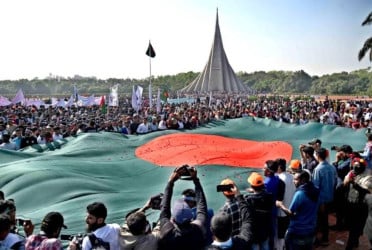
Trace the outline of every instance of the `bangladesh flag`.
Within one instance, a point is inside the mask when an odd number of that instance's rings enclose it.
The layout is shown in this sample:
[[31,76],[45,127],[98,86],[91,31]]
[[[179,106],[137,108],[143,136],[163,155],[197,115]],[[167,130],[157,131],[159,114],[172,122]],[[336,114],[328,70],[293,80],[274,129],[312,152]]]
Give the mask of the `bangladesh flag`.
[[[70,234],[84,232],[85,206],[94,201],[103,201],[108,209],[107,223],[115,222],[122,225],[125,214],[134,209],[143,206],[150,197],[164,191],[168,179],[174,168],[187,164],[196,168],[207,198],[208,206],[216,211],[222,206],[225,200],[224,196],[216,191],[216,186],[225,178],[232,178],[243,193],[248,187],[247,178],[252,171],[262,172],[262,168],[266,160],[280,158],[289,160],[301,157],[298,150],[300,144],[305,144],[315,137],[321,139],[324,147],[329,148],[333,145],[341,145],[347,142],[357,151],[363,149],[366,139],[364,130],[354,130],[347,128],[312,123],[302,126],[282,123],[270,120],[247,117],[238,119],[215,121],[197,129],[180,131],[176,130],[160,131],[143,135],[130,135],[124,136],[118,133],[101,132],[80,134],[76,137],[68,137],[64,141],[54,142],[47,145],[35,145],[18,152],[14,151],[0,150],[0,169],[1,173],[0,186],[6,197],[15,199],[17,206],[17,214],[29,219],[38,224],[47,212],[58,211],[63,214]],[[173,201],[181,196],[182,191],[187,188],[193,188],[192,182],[179,179],[174,186]],[[150,221],[155,222],[159,215],[158,211],[152,211],[147,215]],[[330,151],[330,161],[335,159],[335,151]]]
[[160,97],[163,102],[167,102],[167,100],[169,96],[169,94],[167,90],[165,89],[164,88],[163,92],[162,92]]
[[101,111],[102,114],[106,114],[107,112],[107,106],[105,100],[105,96],[103,96],[105,95],[101,96],[100,104],[99,104]]

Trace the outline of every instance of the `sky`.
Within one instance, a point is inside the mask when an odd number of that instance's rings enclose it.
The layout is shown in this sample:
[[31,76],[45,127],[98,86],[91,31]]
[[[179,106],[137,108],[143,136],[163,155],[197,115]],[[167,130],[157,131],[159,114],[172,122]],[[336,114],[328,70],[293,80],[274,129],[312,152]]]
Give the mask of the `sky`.
[[[0,0],[0,80],[44,78],[49,75],[66,77],[81,76],[94,76],[100,79],[117,78],[129,78],[142,79],[153,76],[173,75],[190,71],[201,72],[207,62],[214,36],[217,8],[222,39],[227,58],[235,72],[243,71],[247,72],[279,70],[292,71],[303,70],[309,74],[318,76],[344,71],[348,72],[372,66],[367,57],[359,62],[357,58],[358,53],[363,44],[372,34],[372,25],[362,27],[361,23],[372,10],[372,0],[155,0],[14,0],[10,1]],[[150,39],[157,56],[151,60],[145,54]]]

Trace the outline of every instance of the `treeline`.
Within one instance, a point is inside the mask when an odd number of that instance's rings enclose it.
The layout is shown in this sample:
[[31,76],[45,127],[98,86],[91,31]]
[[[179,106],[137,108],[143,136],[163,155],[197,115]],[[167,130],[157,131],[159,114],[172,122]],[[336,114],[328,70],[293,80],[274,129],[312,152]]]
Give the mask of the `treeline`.
[[[271,71],[267,72],[261,71],[251,73],[241,72],[236,73],[243,83],[258,93],[283,94],[333,95],[355,95],[372,96],[372,72],[370,68],[349,72],[334,73],[329,75],[317,76],[311,76],[304,71]],[[74,84],[77,88],[80,95],[96,95],[107,94],[112,86],[119,83],[119,95],[131,95],[133,85],[140,85],[148,90],[149,79],[122,79],[112,78],[105,80],[89,77],[75,76],[66,78],[60,77],[51,77],[43,79],[36,78],[31,80],[25,79],[0,81],[0,95],[4,96],[13,97],[17,90],[21,88],[27,97],[38,96],[38,97],[49,96],[63,96],[68,97],[72,94]],[[190,72],[174,75],[170,75],[154,77],[151,80],[153,88],[153,94],[156,94],[158,88],[165,89],[170,93],[174,93],[185,86],[197,77],[198,73]]]
[[370,68],[349,72],[334,73],[329,75],[317,76],[311,76],[303,71],[275,71],[265,72],[261,71],[252,73],[238,73],[238,75],[243,82],[244,83],[259,93],[290,94],[330,95],[359,95],[372,96],[372,72]]

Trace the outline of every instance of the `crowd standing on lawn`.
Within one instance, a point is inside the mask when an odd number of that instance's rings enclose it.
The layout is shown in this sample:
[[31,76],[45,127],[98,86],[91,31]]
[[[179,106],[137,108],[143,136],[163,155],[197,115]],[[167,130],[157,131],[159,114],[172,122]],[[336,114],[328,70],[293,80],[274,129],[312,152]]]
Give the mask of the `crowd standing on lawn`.
[[163,103],[158,111],[155,106],[151,107],[144,101],[142,107],[138,110],[133,109],[127,97],[120,99],[120,106],[102,107],[98,105],[88,106],[81,106],[59,107],[48,105],[38,107],[34,106],[25,106],[18,104],[6,106],[0,106],[0,144],[0,148],[16,150],[35,144],[43,144],[81,133],[102,131],[129,134],[144,134],[159,130],[172,129],[193,129],[214,120],[232,119],[249,116],[302,125],[311,122],[316,122],[347,127],[354,129],[366,128],[372,125],[372,102],[364,100],[355,100],[337,101],[326,98],[322,101],[313,100],[309,101],[300,100],[296,101],[290,101],[281,97],[270,97],[258,96],[255,101],[251,101],[246,97],[230,97],[226,95],[217,95],[212,98],[195,98],[193,103],[186,102],[175,104]]
[[[371,221],[372,215],[371,195],[372,187],[371,163],[372,159],[371,129],[366,129],[366,147],[359,152],[346,145],[338,145],[331,149],[336,151],[336,161],[329,162],[329,151],[322,146],[322,139],[316,138],[299,146],[301,159],[293,159],[288,163],[283,159],[267,159],[263,167],[264,174],[255,172],[247,176],[246,190],[239,190],[233,179],[219,180],[224,187],[223,193],[233,206],[227,208],[221,203],[222,209],[214,214],[208,208],[208,202],[204,195],[203,186],[195,168],[184,166],[176,169],[169,177],[159,207],[155,207],[152,199],[146,202],[144,207],[125,216],[125,221],[108,225],[105,220],[110,210],[99,200],[86,205],[87,215],[85,219],[88,234],[79,239],[71,239],[68,248],[73,250],[79,247],[86,249],[190,249],[308,249],[329,244],[328,229],[348,230],[349,234],[345,249],[349,250],[358,247],[360,236],[364,233],[372,243]],[[33,144],[43,144],[79,134],[103,131],[137,135],[163,129],[193,129],[213,120],[238,118],[248,116],[272,119],[281,122],[304,124],[310,122],[319,122],[349,127],[353,129],[367,128],[371,123],[372,109],[369,102],[335,102],[327,99],[321,102],[311,101],[285,101],[260,99],[254,102],[241,99],[225,99],[221,98],[212,102],[200,101],[175,105],[164,104],[160,113],[146,107],[135,113],[129,104],[118,107],[111,107],[103,114],[100,106],[82,107],[27,107],[15,105],[0,108],[0,129],[1,147],[7,150],[18,150]],[[66,226],[63,215],[55,211],[46,214],[41,223],[40,232],[35,232],[32,221],[24,221],[20,226],[17,220],[15,202],[1,192],[0,209],[0,249],[62,249],[63,245],[59,237]],[[181,198],[172,202],[173,186],[187,171],[194,185],[192,192],[185,192]],[[161,209],[158,224],[152,227],[146,219],[146,209]],[[328,225],[328,214],[335,209],[335,204],[344,204],[339,216],[336,225]]]

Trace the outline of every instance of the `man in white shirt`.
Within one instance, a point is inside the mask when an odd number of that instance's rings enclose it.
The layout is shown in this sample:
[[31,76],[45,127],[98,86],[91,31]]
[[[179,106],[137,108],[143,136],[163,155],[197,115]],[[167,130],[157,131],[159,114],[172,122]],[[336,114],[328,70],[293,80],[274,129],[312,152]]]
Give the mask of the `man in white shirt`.
[[[295,184],[294,183],[294,179],[293,175],[286,170],[286,160],[282,158],[280,158],[275,161],[278,163],[278,169],[277,173],[279,178],[285,183],[285,188],[284,195],[282,203],[287,207],[289,207],[291,203],[293,197],[296,190]],[[278,210],[278,231],[276,240],[275,245],[277,250],[283,250],[284,248],[284,237],[289,225],[290,220],[289,216],[282,211],[283,210]]]
[[166,118],[164,116],[159,123],[158,125],[158,129],[161,130],[166,130],[167,128]]
[[[88,205],[87,208],[86,222],[87,226],[87,231],[94,234],[95,237],[100,239],[104,242],[109,243],[110,246],[110,250],[120,250],[120,226],[117,224],[106,224],[105,221],[107,214],[107,210],[104,204],[100,202],[95,202]],[[84,237],[82,244],[82,250],[91,250],[93,244],[90,239],[89,235]],[[76,250],[76,242],[71,241],[69,245],[70,250]]]
[[143,122],[138,126],[137,131],[136,129],[137,134],[145,134],[149,132],[149,128],[147,120],[147,118],[143,118]]
[[60,127],[54,127],[53,132],[53,141],[63,140],[61,139],[63,139],[63,135],[61,134]]

